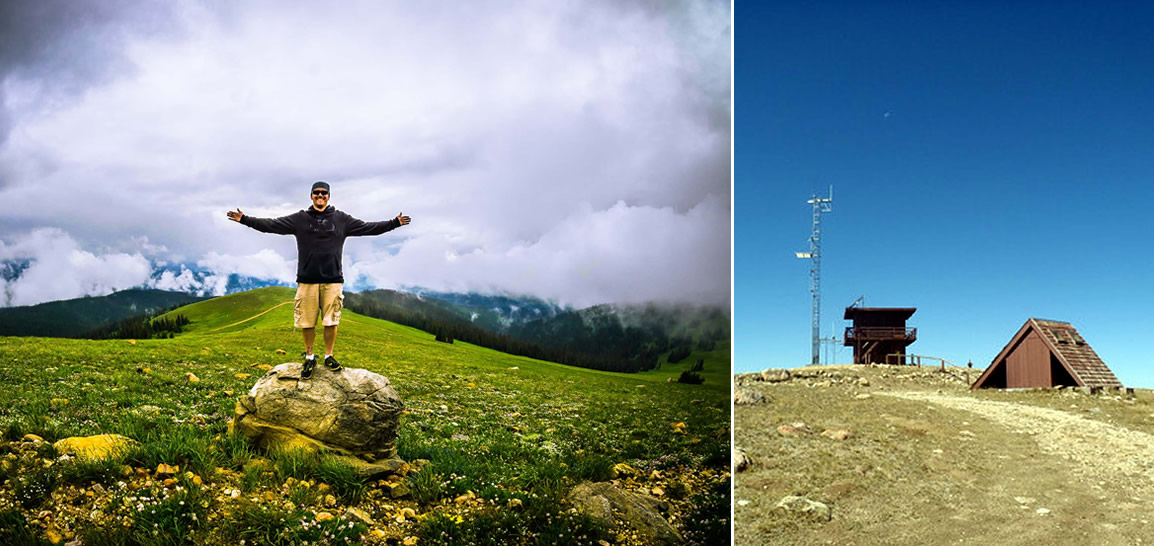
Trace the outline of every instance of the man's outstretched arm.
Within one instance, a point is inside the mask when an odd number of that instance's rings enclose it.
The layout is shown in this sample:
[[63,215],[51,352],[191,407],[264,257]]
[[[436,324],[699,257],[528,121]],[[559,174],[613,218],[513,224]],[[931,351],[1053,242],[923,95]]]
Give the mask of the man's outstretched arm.
[[407,225],[411,222],[411,218],[400,213],[394,218],[389,220],[377,222],[366,222],[362,220],[350,217],[347,224],[346,233],[349,236],[365,236],[378,235],[405,225]]
[[262,232],[278,234],[294,234],[295,230],[290,216],[269,219],[263,218],[257,218],[246,215],[239,208],[235,211],[228,211],[227,215],[229,219],[237,222]]

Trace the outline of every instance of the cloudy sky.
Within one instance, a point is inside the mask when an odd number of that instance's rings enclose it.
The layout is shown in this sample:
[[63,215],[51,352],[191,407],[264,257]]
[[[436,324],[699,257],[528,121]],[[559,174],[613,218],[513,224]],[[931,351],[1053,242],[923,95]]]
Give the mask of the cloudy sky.
[[230,208],[261,217],[285,215],[308,206],[308,189],[315,179],[332,183],[332,205],[364,220],[384,220],[404,212],[414,223],[380,237],[350,239],[345,246],[345,275],[372,286],[530,294],[574,305],[655,300],[729,304],[731,259],[731,19],[728,1],[345,2],[338,8],[315,2],[155,2],[94,0],[82,2],[5,2],[0,9],[0,198],[8,207],[0,219],[0,261],[28,265],[1,286],[0,304],[17,306],[149,284],[196,290],[187,276],[150,280],[156,267],[187,262],[222,276],[233,273],[293,283],[296,259],[293,238],[260,233],[226,220]]

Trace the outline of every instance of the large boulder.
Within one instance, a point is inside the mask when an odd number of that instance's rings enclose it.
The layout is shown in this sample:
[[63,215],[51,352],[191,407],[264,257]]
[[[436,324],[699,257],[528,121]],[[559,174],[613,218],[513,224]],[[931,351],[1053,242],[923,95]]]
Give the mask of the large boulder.
[[364,369],[346,368],[336,373],[318,365],[310,379],[301,379],[302,363],[282,363],[266,373],[237,403],[230,429],[250,437],[261,447],[293,447],[309,449],[323,449],[373,463],[395,458],[400,416],[404,405],[386,377]]
[[582,514],[611,526],[614,522],[614,516],[620,517],[626,523],[637,530],[649,544],[682,544],[683,540],[673,526],[657,512],[663,509],[668,509],[668,504],[654,497],[624,491],[607,482],[583,482],[574,488],[567,497],[567,501]]

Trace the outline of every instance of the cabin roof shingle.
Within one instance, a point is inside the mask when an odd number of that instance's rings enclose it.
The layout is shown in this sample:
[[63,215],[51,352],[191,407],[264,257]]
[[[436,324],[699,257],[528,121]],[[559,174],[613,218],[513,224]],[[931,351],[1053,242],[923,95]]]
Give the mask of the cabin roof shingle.
[[1082,383],[1087,386],[1121,387],[1122,384],[1096,353],[1070,323],[1043,319],[1029,319],[1050,347]]

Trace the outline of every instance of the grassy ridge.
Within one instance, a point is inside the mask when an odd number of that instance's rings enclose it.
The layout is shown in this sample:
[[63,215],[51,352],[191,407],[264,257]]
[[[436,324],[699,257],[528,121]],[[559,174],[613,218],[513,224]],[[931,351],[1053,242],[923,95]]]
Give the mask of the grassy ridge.
[[295,289],[283,287],[268,287],[211,299],[187,305],[158,317],[171,319],[178,315],[182,314],[193,322],[183,330],[189,334],[198,334],[228,332],[253,328],[266,329],[275,329],[277,325],[292,327],[292,310],[291,302],[273,311],[279,313],[274,317],[268,317],[263,320],[254,319],[232,328],[225,327],[251,318],[280,304],[293,301]]
[[26,336],[81,337],[102,326],[148,312],[154,312],[204,299],[187,293],[145,289],[130,289],[105,296],[80,298],[48,302],[30,306],[0,308],[0,335]]
[[[374,531],[395,539],[421,535],[435,543],[477,537],[499,542],[532,543],[571,527],[582,531],[588,540],[633,540],[630,529],[603,529],[578,521],[562,521],[564,494],[580,481],[614,478],[613,466],[622,462],[639,471],[634,477],[619,476],[623,488],[687,492],[670,500],[670,517],[688,539],[705,544],[723,535],[729,508],[727,480],[729,403],[727,383],[718,378],[728,374],[727,346],[705,354],[707,385],[693,386],[666,382],[665,377],[676,377],[689,361],[643,374],[617,374],[581,369],[514,356],[462,343],[440,344],[428,333],[344,311],[336,352],[347,367],[361,367],[389,376],[410,413],[404,419],[398,444],[401,458],[429,460],[424,470],[408,478],[414,495],[385,503],[370,490],[355,505],[378,517]],[[235,449],[224,434],[237,396],[247,391],[263,372],[254,367],[294,360],[302,345],[299,332],[291,328],[292,308],[292,288],[266,288],[192,304],[178,310],[194,322],[173,340],[93,341],[0,337],[0,380],[8,387],[0,392],[0,430],[11,441],[28,432],[48,438],[118,432],[142,441],[155,458],[127,464],[139,467],[168,456],[166,463],[190,465],[214,485],[227,486],[254,479],[257,488],[284,489],[283,475],[248,477],[245,458],[196,462],[195,450],[222,453]],[[208,503],[209,513],[248,513],[219,498]],[[404,506],[428,517],[396,520],[392,514]],[[243,476],[213,473],[209,466],[230,464]],[[172,437],[198,449],[185,450],[172,446]],[[522,504],[516,511],[502,510],[515,498]],[[276,454],[251,454],[252,459],[277,458]],[[184,374],[193,372],[201,381],[190,384]],[[686,433],[678,433],[671,424],[686,423]],[[8,491],[0,487],[0,513]],[[477,500],[454,501],[472,494]]]

